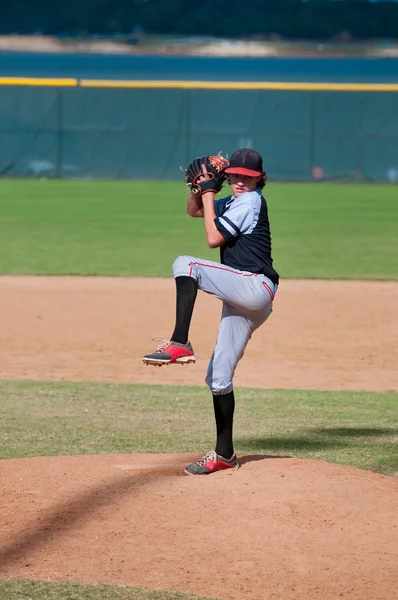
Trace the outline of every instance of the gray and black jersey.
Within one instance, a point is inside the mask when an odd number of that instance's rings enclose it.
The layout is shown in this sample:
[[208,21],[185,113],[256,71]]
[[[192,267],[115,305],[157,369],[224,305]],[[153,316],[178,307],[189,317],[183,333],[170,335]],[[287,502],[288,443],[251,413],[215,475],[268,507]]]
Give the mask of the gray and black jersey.
[[270,229],[267,203],[260,190],[240,194],[235,200],[232,195],[215,201],[215,211],[216,215],[215,224],[218,230],[227,241],[220,248],[221,263],[232,268],[265,275],[275,284],[279,284],[279,275],[273,267]]

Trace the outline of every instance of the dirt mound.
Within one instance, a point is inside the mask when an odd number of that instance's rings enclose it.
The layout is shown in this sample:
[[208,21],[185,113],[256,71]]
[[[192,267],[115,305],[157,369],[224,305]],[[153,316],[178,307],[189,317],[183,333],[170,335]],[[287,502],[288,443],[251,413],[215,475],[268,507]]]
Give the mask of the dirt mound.
[[350,468],[313,461],[255,456],[243,456],[241,469],[203,477],[181,476],[183,465],[195,458],[191,455],[135,455],[37,458],[2,461],[1,517],[0,533],[4,544],[0,554],[0,576],[110,583],[177,590],[231,600],[275,598],[287,600],[300,598],[329,600],[347,596],[352,600],[393,600],[398,586],[398,480]]

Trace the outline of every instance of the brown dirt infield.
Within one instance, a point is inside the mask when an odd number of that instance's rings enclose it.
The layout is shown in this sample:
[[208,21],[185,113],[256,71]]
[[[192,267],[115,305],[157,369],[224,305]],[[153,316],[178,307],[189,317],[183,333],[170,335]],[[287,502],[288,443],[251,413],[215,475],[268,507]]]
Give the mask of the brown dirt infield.
[[[185,455],[116,455],[5,460],[1,461],[0,522],[0,576],[112,583],[179,590],[229,600],[330,600],[346,596],[353,600],[395,600],[398,587],[398,479],[346,467],[307,460],[253,456],[241,457],[243,468],[206,477],[180,476],[187,461],[197,457]],[[191,331],[198,363],[189,367],[152,368],[141,365],[141,355],[153,348],[152,336],[169,335],[174,317],[174,283],[171,279],[1,277],[0,379],[18,379],[135,382],[202,385],[217,329],[220,310],[218,301],[200,293]],[[397,322],[398,282],[288,281],[282,281],[271,318],[253,337],[236,374],[236,386],[321,389],[398,390],[398,326]]]

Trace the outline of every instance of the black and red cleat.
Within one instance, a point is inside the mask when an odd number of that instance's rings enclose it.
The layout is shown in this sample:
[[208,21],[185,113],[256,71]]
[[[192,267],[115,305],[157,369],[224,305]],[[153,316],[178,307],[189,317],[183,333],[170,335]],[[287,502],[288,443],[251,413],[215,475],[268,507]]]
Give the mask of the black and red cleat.
[[202,459],[187,466],[184,470],[186,474],[193,475],[203,475],[226,469],[239,469],[239,463],[235,453],[229,460],[219,455],[214,450],[205,455]]
[[142,360],[145,364],[150,365],[159,366],[171,364],[185,364],[194,363],[196,360],[192,346],[189,342],[182,344],[171,340],[169,341],[164,341],[153,353],[145,355]]

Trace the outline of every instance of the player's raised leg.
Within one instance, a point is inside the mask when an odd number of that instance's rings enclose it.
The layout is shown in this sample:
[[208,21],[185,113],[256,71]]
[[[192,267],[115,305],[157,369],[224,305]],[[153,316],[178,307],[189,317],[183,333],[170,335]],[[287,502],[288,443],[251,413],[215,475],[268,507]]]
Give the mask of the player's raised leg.
[[173,264],[173,272],[175,278],[184,276],[195,279],[199,288],[203,291],[218,298],[227,303],[245,311],[256,311],[264,309],[268,306],[271,306],[276,290],[275,284],[263,275],[234,269],[220,263],[189,256],[179,256]]

